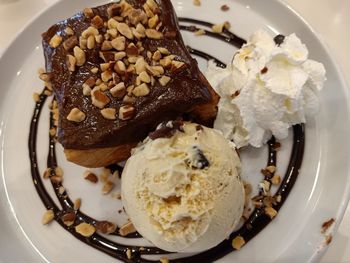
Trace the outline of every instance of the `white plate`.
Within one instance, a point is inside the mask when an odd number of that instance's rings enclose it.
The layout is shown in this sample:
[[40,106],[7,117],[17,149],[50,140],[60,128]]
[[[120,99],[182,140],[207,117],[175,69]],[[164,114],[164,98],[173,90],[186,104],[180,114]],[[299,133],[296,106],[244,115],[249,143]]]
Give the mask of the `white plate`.
[[[306,126],[306,146],[302,169],[292,192],[275,220],[241,250],[220,260],[224,262],[302,262],[317,261],[325,248],[325,235],[321,234],[321,224],[331,218],[336,218],[336,223],[327,234],[332,234],[340,222],[348,201],[350,181],[348,178],[350,150],[347,144],[347,136],[350,132],[349,117],[349,94],[337,67],[324,46],[306,22],[291,9],[279,1],[229,0],[212,0],[202,1],[202,7],[195,7],[190,0],[172,0],[179,16],[195,18],[217,23],[227,20],[231,22],[233,32],[245,38],[257,29],[264,28],[274,34],[280,33],[287,34],[294,32],[306,43],[310,51],[310,57],[325,64],[328,80],[320,97],[322,106],[317,118],[308,122]],[[60,1],[41,14],[21,32],[0,60],[0,78],[2,82],[0,93],[1,182],[0,187],[0,247],[1,261],[8,262],[115,262],[112,258],[80,242],[55,223],[43,227],[40,222],[42,215],[45,210],[34,188],[31,178],[27,144],[30,120],[34,106],[31,93],[41,91],[42,85],[36,74],[38,68],[44,66],[40,34],[56,22],[72,15],[84,7],[102,4],[107,1],[90,0]],[[117,212],[121,204],[110,196],[104,197],[100,194],[100,185],[91,185],[84,181],[81,175],[84,169],[66,162],[62,153],[62,148],[58,147],[58,159],[65,172],[65,185],[72,198],[82,197],[83,202],[82,211],[99,218],[110,220],[121,224],[124,219]],[[212,54],[226,62],[230,60],[234,51],[232,47],[204,37],[198,38],[189,33],[183,33],[186,43]],[[259,179],[259,169],[265,165],[266,148],[256,151],[249,149],[243,154],[244,176],[255,185]],[[40,172],[45,169],[48,140],[47,130],[48,111],[45,105],[39,128],[38,156]],[[279,170],[282,175],[288,160],[291,142],[291,137],[282,143],[283,147],[279,155],[278,164]],[[225,13],[219,10],[222,4],[227,4],[232,8]],[[205,69],[205,61],[199,60],[201,68]]]

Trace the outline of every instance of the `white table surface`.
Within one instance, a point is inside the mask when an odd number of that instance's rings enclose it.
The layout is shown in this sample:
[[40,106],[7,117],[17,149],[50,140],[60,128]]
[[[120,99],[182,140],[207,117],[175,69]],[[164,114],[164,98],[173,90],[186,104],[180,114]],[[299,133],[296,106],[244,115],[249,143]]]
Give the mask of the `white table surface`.
[[[336,59],[340,65],[344,73],[350,72],[350,1],[348,0],[285,0],[289,5],[302,15],[327,43]],[[58,0],[0,0],[0,55],[18,32],[25,26],[27,22],[43,9]],[[321,261],[323,263],[341,263],[350,262],[350,205],[346,212],[342,223],[328,250]],[[350,74],[344,74],[349,84],[350,82]]]

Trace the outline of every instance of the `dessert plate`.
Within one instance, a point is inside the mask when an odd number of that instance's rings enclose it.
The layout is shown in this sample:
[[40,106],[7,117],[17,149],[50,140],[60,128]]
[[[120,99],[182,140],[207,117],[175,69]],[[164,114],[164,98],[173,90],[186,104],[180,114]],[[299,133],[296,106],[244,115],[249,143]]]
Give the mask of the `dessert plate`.
[[[350,156],[350,150],[346,143],[350,128],[350,99],[348,90],[336,64],[322,42],[304,20],[289,7],[279,1],[227,0],[211,0],[203,1],[200,7],[192,5],[192,1],[172,0],[178,16],[216,23],[228,21],[232,24],[231,31],[245,39],[256,30],[262,28],[273,34],[289,34],[295,32],[309,48],[311,58],[321,62],[326,66],[328,80],[320,96],[321,109],[317,118],[309,120],[305,126],[305,148],[303,162],[298,178],[289,196],[274,220],[240,250],[219,259],[218,262],[308,262],[317,261],[322,254],[341,220],[349,198],[350,185],[348,160]],[[58,2],[39,15],[22,31],[0,59],[1,72],[0,105],[1,178],[0,187],[0,246],[1,260],[8,262],[115,262],[113,258],[81,242],[55,222],[47,226],[40,224],[45,208],[36,191],[32,180],[28,146],[28,141],[31,119],[35,105],[32,96],[33,92],[41,92],[44,84],[37,78],[37,69],[44,66],[40,34],[53,24],[72,15],[87,6],[95,6],[108,2],[97,0],[83,0],[69,1]],[[81,211],[95,218],[112,221],[120,225],[126,221],[127,217],[121,210],[121,202],[115,198],[113,194],[102,196],[101,191],[102,184],[91,184],[83,179],[82,174],[86,170],[66,161],[61,147],[57,144],[57,159],[64,172],[64,186],[71,199],[82,198]],[[233,46],[208,36],[195,36],[192,32],[183,31],[184,42],[194,48],[212,55],[226,64],[230,61],[235,50]],[[256,192],[261,177],[260,169],[266,167],[267,147],[260,149],[248,148],[242,151],[243,178],[251,183]],[[48,99],[38,123],[37,144],[37,158],[40,174],[44,172],[47,160],[49,116]],[[283,148],[278,152],[277,169],[282,176],[285,172],[289,161],[293,139],[292,129],[289,138],[281,142]],[[124,239],[116,237],[107,237],[112,240],[129,245],[147,246],[151,244],[141,239]],[[336,221],[324,234],[321,230],[322,224],[332,218]],[[44,181],[44,185],[51,196],[55,196],[49,181]],[[202,70],[206,69],[206,61],[198,56],[198,61]],[[231,8],[225,12],[221,11],[220,7],[225,4]],[[114,193],[118,193],[120,184],[117,178]]]

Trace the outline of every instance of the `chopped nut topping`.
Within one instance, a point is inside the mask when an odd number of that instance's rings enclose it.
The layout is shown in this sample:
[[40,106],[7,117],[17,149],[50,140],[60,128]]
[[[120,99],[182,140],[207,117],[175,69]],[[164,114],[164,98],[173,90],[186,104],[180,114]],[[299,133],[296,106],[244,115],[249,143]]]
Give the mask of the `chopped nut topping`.
[[58,190],[58,192],[60,195],[64,194],[65,190],[66,189],[62,186],[60,186]]
[[127,258],[130,259],[132,258],[132,253],[130,249],[128,248],[127,247],[126,254]]
[[231,24],[227,21],[225,21],[224,24],[224,28],[226,29],[230,29],[231,28]]
[[121,82],[119,83],[112,88],[110,89],[110,93],[111,93],[113,97],[119,98],[123,98],[125,96],[126,92],[126,88],[124,82]]
[[104,51],[113,49],[113,47],[111,43],[111,41],[106,40],[102,43],[101,50]]
[[58,35],[54,35],[51,39],[49,43],[49,44],[52,48],[56,48],[60,45],[62,41],[62,37]]
[[271,185],[269,181],[265,180],[263,180],[260,184],[259,182],[259,187],[260,187],[264,194],[265,195],[267,195],[270,190],[270,185]]
[[73,225],[76,218],[76,214],[74,212],[70,212],[68,213],[67,213],[62,216],[61,217],[62,222],[67,226],[69,226]]
[[89,36],[87,40],[87,48],[89,49],[93,49],[95,46],[95,37],[93,36]]
[[107,9],[108,17],[112,17],[116,16],[120,14],[122,10],[122,6],[119,4],[114,4],[110,6]]
[[96,183],[98,182],[98,178],[95,174],[90,171],[85,171],[83,175],[84,179],[91,182],[92,183]]
[[89,27],[85,30],[82,33],[82,37],[86,39],[90,36],[94,36],[99,35],[99,33],[98,29],[94,28],[96,27],[91,26]]
[[63,177],[61,176],[53,175],[55,176],[51,176],[50,179],[52,183],[57,184],[61,183],[63,181]]
[[277,203],[280,203],[282,200],[282,196],[281,195],[277,195],[276,198],[275,198]]
[[67,67],[70,72],[74,72],[75,70],[77,61],[75,57],[69,54],[66,57],[66,63]]
[[185,65],[185,63],[180,61],[173,60],[172,63],[173,66],[177,69],[179,69]]
[[150,90],[147,85],[146,83],[142,83],[141,85],[135,87],[132,92],[134,96],[135,95],[137,97],[145,96],[149,94]]
[[146,70],[146,66],[147,64],[144,59],[143,57],[139,57],[136,62],[135,64],[136,74],[138,74],[138,75],[142,72]]
[[84,121],[86,117],[85,113],[80,110],[77,108],[73,108],[70,112],[67,117],[67,120],[74,122],[80,122]]
[[161,66],[152,66],[146,65],[146,71],[151,75],[157,77],[159,77],[164,74],[164,68]]
[[100,66],[101,71],[103,72],[108,70],[109,68],[110,70],[111,64],[112,63],[101,63]]
[[119,51],[123,51],[125,50],[125,46],[126,40],[124,36],[119,36],[121,37],[118,37],[114,39],[110,42],[112,47]]
[[[169,260],[166,258],[160,258],[160,262],[163,263],[169,263]],[[141,251],[141,248],[140,249]]]
[[227,7],[226,3],[225,5],[222,5],[220,9],[223,11],[228,11],[230,9],[228,5]]
[[163,76],[159,79],[159,83],[163,86],[166,86],[171,79],[170,77],[163,75],[165,76]]
[[86,85],[91,88],[92,87],[94,86],[96,82],[94,77],[92,77],[88,78],[85,82],[84,81],[83,88],[85,84]]
[[73,48],[74,47],[79,44],[78,38],[74,35],[70,37],[63,42],[63,46],[65,50],[69,50]]
[[237,250],[240,250],[245,244],[246,243],[243,237],[239,236],[235,237],[232,241],[232,247]]
[[138,49],[135,45],[134,43],[130,43],[126,49],[126,52],[127,56],[131,57],[133,56],[137,56],[139,54],[139,50]]
[[102,115],[105,119],[114,120],[116,119],[116,109],[114,108],[104,108],[106,109],[102,109],[101,112]]
[[86,96],[90,96],[91,94],[92,89],[88,86],[83,84],[83,95]]
[[118,36],[118,32],[117,29],[114,28],[112,29],[107,30],[107,32],[111,37],[113,39],[117,37]]
[[129,222],[125,224],[124,224],[119,230],[120,235],[123,236],[127,236],[129,234],[136,232],[136,230],[133,224],[131,223],[133,222]]
[[91,72],[95,74],[99,72],[97,71],[100,70],[96,67],[95,67],[91,69]]
[[53,137],[56,135],[56,128],[51,128],[49,131],[50,136]]
[[114,223],[107,221],[100,221],[96,223],[96,227],[97,231],[99,231],[104,234],[109,234],[114,233],[116,229],[116,225]]
[[164,58],[159,61],[160,65],[164,67],[165,68],[170,67],[168,66],[172,65],[172,61],[170,57],[168,56]]
[[163,37],[163,33],[160,32],[154,29],[146,29],[145,32],[147,37],[151,39],[162,39]]
[[272,207],[265,207],[265,214],[267,215],[272,219],[277,215],[277,211]]
[[120,52],[118,52],[114,54],[114,60],[116,61],[121,60],[126,56],[126,52],[122,51]]
[[100,83],[102,84],[98,85],[98,87],[101,91],[105,91],[108,90],[109,87],[108,87],[106,83]]
[[36,103],[37,102],[40,100],[40,95],[38,93],[34,92],[33,95],[33,99]]
[[278,175],[274,175],[271,179],[271,183],[274,185],[276,185],[280,184],[281,180],[281,177]]
[[112,182],[110,181],[106,181],[108,182],[105,182],[102,188],[102,194],[106,195],[106,194],[110,193],[115,186],[116,185]]
[[135,101],[135,97],[131,97],[130,95],[125,95],[123,99],[123,102],[126,104],[133,104]]
[[72,28],[68,27],[65,28],[65,33],[68,35],[74,35],[74,32]]
[[151,28],[155,28],[157,25],[159,21],[159,19],[158,15],[156,15],[152,17],[148,20],[148,27]]
[[94,13],[92,9],[90,8],[85,8],[83,11],[84,15],[88,18],[92,18],[94,15]]
[[76,59],[76,64],[77,66],[81,66],[85,63],[86,59],[85,53],[80,47],[76,46],[75,46],[73,50],[74,55]]
[[[120,106],[119,113],[119,119],[124,120],[128,120],[132,118],[133,118],[133,117],[135,113],[135,108],[133,106],[125,105],[121,107]],[[127,97],[126,95],[125,97]]]
[[276,169],[276,166],[270,165],[272,166],[268,166],[267,165],[266,170],[272,174],[275,173]]
[[159,47],[157,48],[159,52],[163,55],[170,55],[170,54],[169,50],[163,47]]
[[108,82],[111,78],[112,80],[112,71],[108,70],[105,71],[101,73],[101,78],[103,82]]
[[193,33],[197,36],[205,35],[206,33],[204,29],[200,29],[196,31]]
[[54,214],[53,210],[49,209],[51,210],[47,210],[44,214],[42,218],[42,224],[45,225],[49,224],[54,218]]
[[224,23],[220,23],[222,24],[216,24],[212,26],[212,31],[215,33],[222,33],[224,28]]
[[150,83],[151,81],[150,77],[146,71],[144,71],[139,74],[139,78],[142,82],[146,83]]
[[101,109],[105,107],[110,101],[109,97],[102,92],[101,93],[100,89],[95,87],[92,91],[91,94],[92,100],[92,104],[97,107]]
[[91,20],[91,24],[98,29],[102,28],[104,24],[104,23],[103,19],[99,16],[98,15],[96,16]]
[[97,44],[98,42],[100,45],[103,41],[103,37],[100,33],[99,35],[95,36],[95,40]]
[[87,48],[87,39],[86,39],[81,36],[79,38],[79,44],[80,48],[84,50],[85,49]]
[[79,210],[81,206],[81,198],[77,198],[74,202],[74,210]]
[[85,237],[89,237],[93,235],[94,234],[96,230],[95,227],[89,224],[84,222],[85,223],[81,223],[75,227],[75,231],[81,235]]
[[147,5],[151,8],[152,12],[156,13],[156,10],[159,8],[157,3],[153,0],[148,0],[146,1],[146,5]]
[[127,38],[131,40],[133,39],[133,34],[129,26],[125,23],[118,23],[117,26],[118,31]]
[[116,72],[121,75],[125,73],[126,69],[126,67],[123,61],[117,61],[117,62],[114,67],[115,72]]
[[196,6],[200,6],[201,5],[201,1],[199,0],[193,0],[193,4]]
[[155,61],[159,61],[162,57],[162,55],[160,51],[158,50],[153,54],[152,59]]
[[153,17],[154,15],[154,14],[151,9],[149,5],[148,6],[146,2],[143,6],[143,8],[148,18],[149,17]]

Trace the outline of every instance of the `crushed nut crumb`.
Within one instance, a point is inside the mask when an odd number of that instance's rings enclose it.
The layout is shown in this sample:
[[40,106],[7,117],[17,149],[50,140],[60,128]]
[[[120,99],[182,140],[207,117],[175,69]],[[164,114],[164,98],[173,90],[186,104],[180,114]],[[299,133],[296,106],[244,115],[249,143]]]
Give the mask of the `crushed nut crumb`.
[[193,0],[193,5],[197,6],[201,6],[201,1],[199,0]]
[[265,214],[267,215],[272,219],[277,215],[277,211],[272,207],[265,207]]
[[85,113],[80,110],[77,108],[73,108],[70,112],[67,117],[67,120],[74,122],[80,122],[84,121],[86,117]]
[[98,182],[98,178],[95,174],[90,171],[85,171],[83,175],[84,179],[91,182],[92,183],[96,183]]
[[116,226],[114,223],[107,221],[100,221],[96,223],[96,227],[97,231],[98,231],[104,234],[109,234],[114,233],[117,227]]
[[42,224],[45,225],[46,225],[53,221],[54,217],[54,213],[53,210],[49,209],[51,210],[47,210],[44,214],[42,218]]
[[245,245],[245,241],[243,237],[239,236],[236,236],[232,241],[232,247],[237,250],[239,250]]
[[222,5],[220,9],[222,9],[220,10],[225,12],[229,10],[231,8],[227,5],[226,4]]
[[128,222],[122,226],[119,230],[120,235],[123,236],[127,236],[129,234],[136,232],[136,230],[133,224],[131,223],[133,222]]
[[95,227],[87,223],[83,222],[84,223],[81,223],[75,227],[75,231],[79,234],[85,237],[89,237],[93,235],[94,234],[96,230]]
[[102,190],[102,194],[106,195],[106,194],[110,193],[115,186],[116,185],[112,182],[110,181],[106,181],[108,182],[105,182],[103,186],[101,192]]
[[81,198],[77,198],[74,202],[74,210],[79,210],[81,206]]

